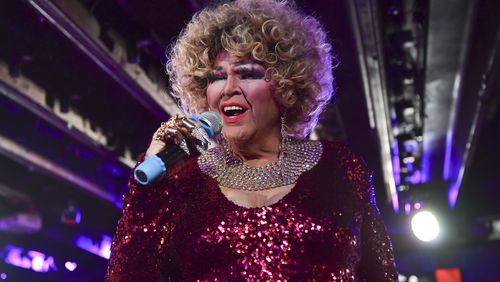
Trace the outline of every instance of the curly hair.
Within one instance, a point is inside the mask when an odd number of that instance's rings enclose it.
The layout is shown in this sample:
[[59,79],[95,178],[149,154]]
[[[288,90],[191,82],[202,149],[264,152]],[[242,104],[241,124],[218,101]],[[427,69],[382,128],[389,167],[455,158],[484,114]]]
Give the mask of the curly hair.
[[304,14],[291,2],[284,0],[238,0],[212,7],[208,7],[196,14],[181,33],[170,49],[166,69],[172,86],[173,94],[179,98],[185,111],[189,113],[199,113],[208,109],[206,90],[209,83],[207,76],[211,71],[216,56],[223,48],[235,56],[249,56],[266,67],[266,72],[276,84],[277,101],[286,109],[285,127],[288,134],[293,137],[304,138],[318,122],[318,117],[333,95],[333,85],[331,44],[328,42],[326,33],[317,19]]

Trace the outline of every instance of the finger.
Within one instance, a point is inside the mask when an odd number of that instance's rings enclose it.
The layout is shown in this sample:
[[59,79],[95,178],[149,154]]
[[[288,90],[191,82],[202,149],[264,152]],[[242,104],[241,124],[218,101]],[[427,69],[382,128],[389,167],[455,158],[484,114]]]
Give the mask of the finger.
[[155,140],[161,141],[165,143],[167,142],[167,139],[172,138],[178,144],[183,141],[186,137],[191,139],[191,132],[196,128],[196,124],[192,121],[182,116],[175,116],[170,118],[167,122],[162,122],[161,125],[154,134],[152,139]]
[[165,141],[166,130],[164,129],[168,128],[168,126],[167,122],[162,122],[160,127],[157,129],[153,135],[153,140],[161,141]]
[[184,136],[179,129],[175,128],[170,128],[170,127],[166,129],[168,138],[172,138],[176,144],[180,144],[185,138]]
[[146,152],[146,156],[154,155],[160,152],[164,149],[166,145],[164,142],[157,140],[152,140]]
[[196,125],[193,121],[183,118],[185,119],[180,120],[178,124],[180,128],[184,128],[190,131],[194,130],[197,126]]

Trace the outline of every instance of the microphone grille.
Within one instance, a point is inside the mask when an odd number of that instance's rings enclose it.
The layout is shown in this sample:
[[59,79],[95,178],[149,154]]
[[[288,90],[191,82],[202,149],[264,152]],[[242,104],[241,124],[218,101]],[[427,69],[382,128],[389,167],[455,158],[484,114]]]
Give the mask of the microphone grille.
[[221,118],[219,114],[216,112],[211,111],[207,111],[200,114],[198,118],[199,120],[207,125],[213,130],[214,134],[215,135],[219,134],[222,130],[223,123]]

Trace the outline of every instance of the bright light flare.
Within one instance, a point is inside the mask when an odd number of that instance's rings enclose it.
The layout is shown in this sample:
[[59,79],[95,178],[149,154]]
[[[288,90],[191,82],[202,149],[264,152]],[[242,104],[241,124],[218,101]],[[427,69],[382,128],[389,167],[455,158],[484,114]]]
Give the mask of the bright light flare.
[[418,282],[419,280],[417,276],[411,275],[408,280],[408,282]]
[[66,261],[65,264],[65,268],[70,271],[74,271],[77,267],[77,263],[76,262]]
[[411,227],[414,234],[418,239],[422,241],[427,242],[431,241],[437,238],[440,232],[440,228],[439,223],[436,217],[432,212],[428,211],[418,211],[413,217],[411,221]]
[[37,272],[42,272],[44,268],[44,257],[40,256],[37,256],[32,259],[32,269]]

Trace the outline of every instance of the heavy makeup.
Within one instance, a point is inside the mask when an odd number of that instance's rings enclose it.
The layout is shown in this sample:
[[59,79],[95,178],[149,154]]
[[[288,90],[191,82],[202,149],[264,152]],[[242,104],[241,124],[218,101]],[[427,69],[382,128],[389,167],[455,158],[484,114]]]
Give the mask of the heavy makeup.
[[266,70],[262,65],[248,57],[236,57],[224,49],[217,55],[211,72],[208,76],[209,82],[207,90],[207,99],[210,109],[219,112],[224,119],[223,135],[231,144],[232,148],[239,157],[250,165],[257,166],[264,165],[276,159],[279,151],[280,137],[280,106],[274,95],[275,87],[274,82],[266,77]]

